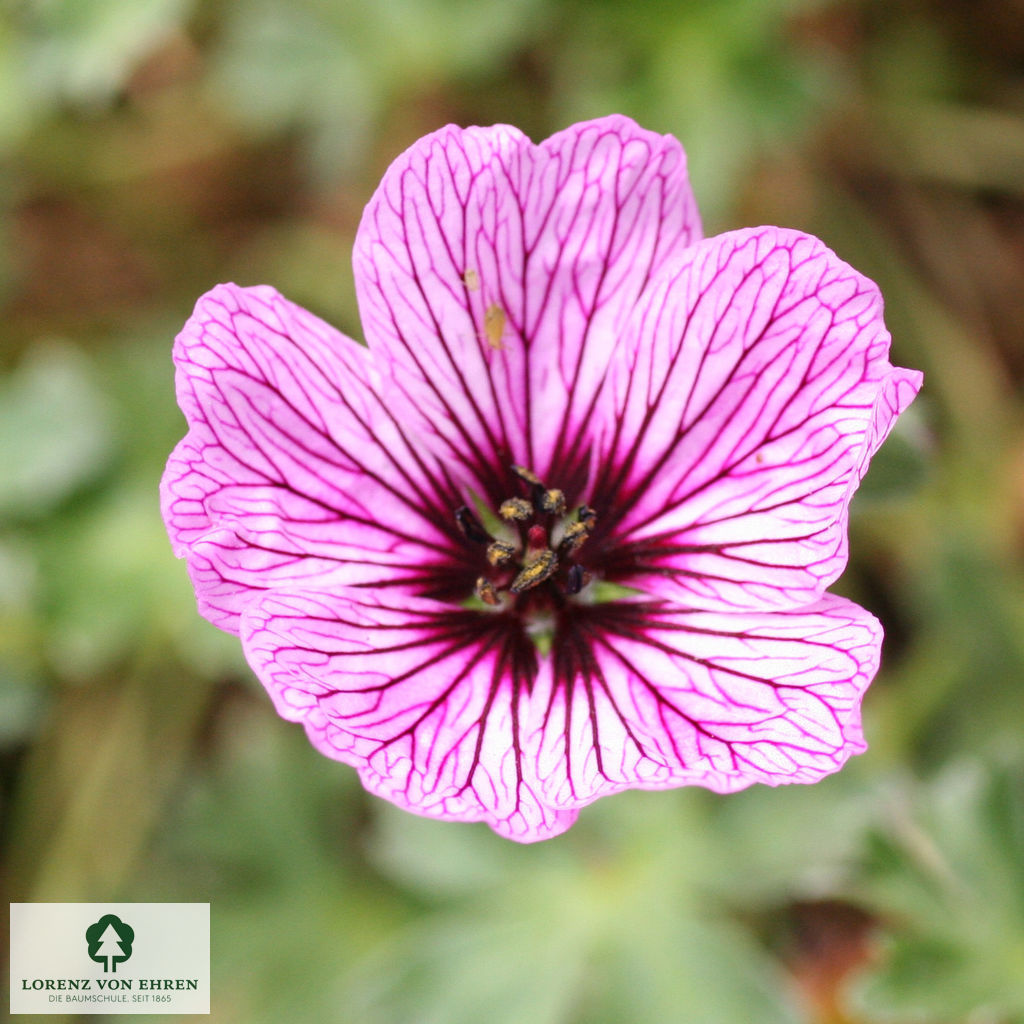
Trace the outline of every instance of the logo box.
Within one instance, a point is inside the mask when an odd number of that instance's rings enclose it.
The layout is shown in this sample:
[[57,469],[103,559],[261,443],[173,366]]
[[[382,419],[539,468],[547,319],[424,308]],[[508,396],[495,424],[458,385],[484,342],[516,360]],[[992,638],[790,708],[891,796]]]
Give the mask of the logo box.
[[210,905],[206,903],[11,903],[10,908],[10,1013],[98,1014],[208,1014],[210,1010]]

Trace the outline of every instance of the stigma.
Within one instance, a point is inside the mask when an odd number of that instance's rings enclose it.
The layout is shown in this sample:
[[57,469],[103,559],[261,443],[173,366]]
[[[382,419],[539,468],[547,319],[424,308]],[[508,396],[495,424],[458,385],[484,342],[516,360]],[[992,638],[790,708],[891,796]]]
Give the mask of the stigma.
[[582,505],[569,514],[564,491],[547,486],[532,470],[514,464],[511,469],[523,493],[511,495],[498,505],[493,535],[478,514],[465,504],[455,511],[456,524],[468,544],[483,554],[473,589],[476,598],[489,607],[523,610],[543,609],[562,604],[581,592],[591,580],[591,575],[576,557],[594,529],[597,514],[588,506]]

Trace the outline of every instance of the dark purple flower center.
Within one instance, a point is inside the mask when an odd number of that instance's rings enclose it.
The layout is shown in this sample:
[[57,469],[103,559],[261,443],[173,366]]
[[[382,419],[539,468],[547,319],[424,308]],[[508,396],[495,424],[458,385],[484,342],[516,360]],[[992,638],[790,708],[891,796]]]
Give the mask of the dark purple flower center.
[[592,532],[596,523],[596,513],[589,506],[581,505],[572,513],[567,513],[565,495],[561,490],[547,487],[530,469],[512,465],[511,470],[521,480],[523,494],[505,499],[499,506],[491,529],[485,526],[480,516],[465,504],[455,511],[456,521],[467,543],[483,552],[485,568],[475,581],[474,594],[488,606],[505,607],[528,614],[552,611],[564,607],[567,599],[579,593],[591,580],[591,575],[577,559],[577,554]]

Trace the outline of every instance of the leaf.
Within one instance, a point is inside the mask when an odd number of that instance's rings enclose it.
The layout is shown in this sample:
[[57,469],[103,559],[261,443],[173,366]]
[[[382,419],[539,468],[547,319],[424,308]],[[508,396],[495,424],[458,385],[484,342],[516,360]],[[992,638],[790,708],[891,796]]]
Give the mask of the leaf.
[[752,1019],[761,1024],[794,1024],[799,1019],[780,969],[708,890],[718,849],[709,833],[709,799],[694,790],[674,793],[626,793],[586,809],[571,833],[548,843],[519,847],[500,841],[483,828],[422,821],[385,809],[372,851],[379,866],[429,900],[430,908],[347,975],[338,996],[355,1020],[371,1024],[520,1024],[617,1024],[658,1024],[679,1018],[683,1006],[687,1024],[723,1024]]
[[50,342],[33,347],[16,370],[0,384],[0,448],[5,454],[5,469],[0,478],[0,515],[31,516],[47,513],[106,468],[114,450],[110,405],[96,382],[92,365],[84,354],[66,343]]
[[25,74],[31,92],[55,102],[64,99],[87,104],[106,102],[121,88],[138,63],[175,29],[181,26],[192,5],[191,0],[73,0],[36,0],[23,6],[29,11],[23,19]]
[[339,4],[329,0],[297,0],[286,7],[273,0],[243,0],[230,6],[223,43],[216,58],[211,91],[242,123],[264,133],[298,126],[309,131],[314,165],[328,179],[340,168],[358,166],[372,142],[371,131],[397,97],[421,97],[427,90],[462,76],[485,71],[505,59],[528,35],[541,7],[539,0],[394,0],[385,4]]
[[1019,1022],[1024,1019],[1024,775],[1018,762],[992,765],[963,761],[951,765],[927,784],[902,783],[889,796],[887,823],[874,832],[855,895],[874,910],[883,922],[884,950],[877,964],[858,980],[851,998],[870,1020],[888,1021],[898,1014],[929,1022],[970,1019]]

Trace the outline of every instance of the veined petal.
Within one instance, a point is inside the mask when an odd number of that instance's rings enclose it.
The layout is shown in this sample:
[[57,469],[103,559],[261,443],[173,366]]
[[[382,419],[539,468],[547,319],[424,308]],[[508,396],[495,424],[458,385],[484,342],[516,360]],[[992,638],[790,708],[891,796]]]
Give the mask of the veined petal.
[[175,345],[178,399],[190,429],[170,458],[161,485],[162,509],[176,554],[187,559],[202,613],[220,627],[236,633],[240,609],[256,594],[269,587],[316,583],[412,581],[423,564],[452,558],[451,510],[459,500],[440,493],[440,474],[430,458],[414,451],[401,428],[401,395],[385,397],[366,350],[265,286],[247,289],[224,284],[201,298]]
[[877,671],[882,632],[873,616],[845,599],[827,595],[810,608],[788,611],[725,614],[686,611],[661,603],[609,603],[580,608],[538,686],[535,701],[548,700],[540,758],[543,797],[553,807],[572,808],[625,788],[662,789],[695,783],[723,793],[755,784],[811,783],[839,769],[848,757],[865,749],[860,721],[860,698]]
[[862,460],[858,470],[853,490],[867,471],[871,458],[878,450],[892,429],[898,416],[913,400],[922,385],[923,374],[919,371],[895,367],[885,378],[875,403],[866,442],[862,452]]
[[593,542],[611,553],[605,567],[610,578],[697,608],[797,607],[814,601],[845,567],[847,506],[871,455],[920,386],[921,374],[891,366],[888,360],[890,337],[882,321],[882,300],[875,285],[840,260],[818,240],[794,231],[763,227],[728,233],[696,244],[648,291],[636,310],[610,372],[598,412],[606,425],[592,500],[604,530]]
[[614,347],[632,307],[652,275],[700,235],[699,219],[687,178],[684,151],[675,139],[645,131],[626,118],[615,116],[576,125],[535,146],[514,127],[446,128],[419,141],[392,165],[364,213],[354,252],[355,275],[364,327],[370,347],[391,359],[396,380],[420,412],[420,427],[442,455],[465,466],[492,501],[506,497],[504,468],[511,462],[523,463],[573,496],[586,475],[590,414]]
[[571,808],[552,809],[541,803],[532,760],[522,746],[525,727],[520,718],[536,668],[535,646],[502,615],[477,614],[434,601],[345,586],[329,592],[279,590],[266,594],[245,608],[241,633],[246,656],[284,718],[303,723],[314,746],[328,756],[355,766],[366,789],[416,813],[448,820],[486,822],[502,835],[524,842],[547,838],[568,829],[577,816]]
[[484,821],[506,837],[529,842],[556,835],[573,824],[578,807],[625,788],[667,788],[695,783],[725,793],[752,785],[818,781],[864,748],[859,709],[861,696],[877,670],[882,631],[872,616],[852,603],[829,594],[808,610],[738,614],[690,612],[651,602],[580,607],[548,659],[539,659],[530,641],[499,616],[457,611],[442,603],[355,588],[331,592],[276,590],[247,605],[241,625],[246,656],[285,719],[302,722],[320,752],[356,767],[367,789],[413,812],[446,820]]

